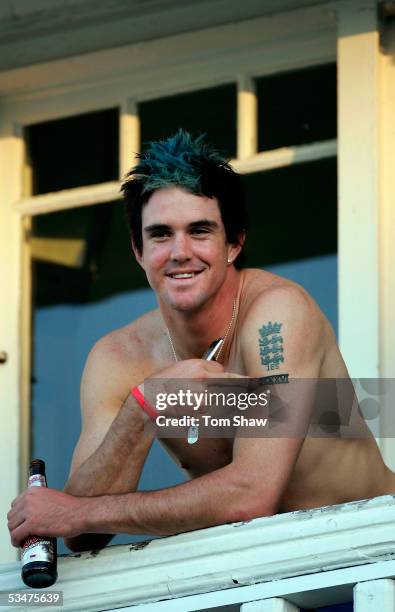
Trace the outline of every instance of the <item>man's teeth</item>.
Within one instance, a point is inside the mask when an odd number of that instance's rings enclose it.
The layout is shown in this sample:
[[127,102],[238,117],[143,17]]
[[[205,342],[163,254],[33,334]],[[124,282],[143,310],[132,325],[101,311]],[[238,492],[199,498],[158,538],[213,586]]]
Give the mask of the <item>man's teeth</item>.
[[191,278],[195,276],[197,274],[195,273],[180,273],[178,274],[173,274],[172,277],[178,279],[187,278]]

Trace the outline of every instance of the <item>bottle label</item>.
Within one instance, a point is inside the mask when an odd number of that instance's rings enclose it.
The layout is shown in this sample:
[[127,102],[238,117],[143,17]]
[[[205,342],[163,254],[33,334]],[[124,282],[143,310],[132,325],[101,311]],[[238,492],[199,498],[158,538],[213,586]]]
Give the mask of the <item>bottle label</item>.
[[28,480],[28,487],[37,486],[42,487],[46,487],[47,485],[45,476],[41,474],[35,474],[31,476],[30,476]]
[[21,548],[22,550],[22,566],[27,563],[39,561],[40,562],[54,562],[54,546],[52,541],[48,539],[45,539],[34,536],[29,536],[22,544]]

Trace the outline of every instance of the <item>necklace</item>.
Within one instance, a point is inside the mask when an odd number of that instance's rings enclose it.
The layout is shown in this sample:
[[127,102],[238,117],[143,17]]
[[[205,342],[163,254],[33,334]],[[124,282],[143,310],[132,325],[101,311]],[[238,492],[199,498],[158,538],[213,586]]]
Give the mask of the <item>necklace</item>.
[[[238,312],[238,300],[236,297],[233,301],[233,305],[231,318],[228,325],[224,336],[223,337],[223,342],[218,352],[216,358],[218,362],[226,342],[229,334],[237,318]],[[171,335],[170,330],[166,327],[167,334],[172,351],[174,359],[177,363],[179,360],[173,342]]]
[[[231,329],[236,321],[238,313],[238,300],[236,297],[233,302],[232,315],[227,328],[225,334],[223,338],[223,342],[217,354],[216,359],[218,361]],[[199,425],[192,425],[188,427],[187,434],[187,440],[189,444],[193,444],[197,442],[199,437]],[[172,351],[174,359],[177,363],[179,361],[172,339],[170,331],[166,326],[166,329]]]

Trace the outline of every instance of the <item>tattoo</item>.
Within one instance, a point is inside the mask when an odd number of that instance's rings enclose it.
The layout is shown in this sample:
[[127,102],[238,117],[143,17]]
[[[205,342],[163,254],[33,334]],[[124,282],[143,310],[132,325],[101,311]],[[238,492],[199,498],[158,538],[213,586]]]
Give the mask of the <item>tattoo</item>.
[[273,384],[284,384],[289,383],[289,374],[274,374],[276,375],[271,375],[265,376],[258,378],[259,382],[262,384],[268,385]]
[[283,341],[283,337],[280,335],[282,324],[277,322],[273,323],[270,320],[267,325],[263,325],[259,330],[260,337],[259,340],[259,345],[261,361],[261,365],[266,365],[268,371],[279,369],[279,365],[284,362],[283,351],[284,353]]

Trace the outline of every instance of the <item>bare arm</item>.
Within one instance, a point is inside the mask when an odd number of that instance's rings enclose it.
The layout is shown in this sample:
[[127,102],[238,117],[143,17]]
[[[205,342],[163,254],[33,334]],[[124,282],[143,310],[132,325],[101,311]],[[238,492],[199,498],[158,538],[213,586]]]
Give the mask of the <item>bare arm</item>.
[[[122,532],[131,533],[145,533],[147,528],[153,533],[173,533],[236,519],[218,510],[218,488],[224,482],[228,502],[239,493],[239,481],[228,467],[185,485],[151,493],[124,493],[124,489],[136,484],[138,477],[133,470],[143,465],[147,447],[137,439],[135,446],[136,454],[129,460],[127,451],[131,452],[124,434],[125,426],[130,434],[141,429],[141,420],[129,421],[136,407],[131,399],[126,404],[132,403],[130,411],[124,406],[105,434],[100,430],[104,440],[100,441],[98,432],[91,428],[92,437],[88,436],[76,450],[69,486],[75,483],[74,495],[48,488],[31,488],[14,500],[8,516],[8,524],[13,545],[17,546],[29,534],[65,537],[75,551],[87,544],[85,534],[98,534],[102,542],[105,534]],[[216,378],[222,373],[224,377],[233,377],[238,375],[223,373],[223,368],[218,363],[201,360],[190,360],[173,364],[172,372],[199,378],[209,377]],[[141,499],[140,515],[144,520],[132,519],[130,500]],[[114,449],[122,451],[122,443],[127,444],[123,462],[116,460],[115,469],[112,463]],[[102,488],[112,488],[109,494],[94,493]],[[109,522],[106,517],[108,511],[114,513]],[[90,440],[94,440],[95,451],[90,445]],[[104,456],[103,452],[108,452],[108,462]],[[151,503],[155,504],[156,508],[148,508]],[[84,463],[84,452],[88,455]],[[99,474],[95,465],[99,463]],[[196,512],[193,507],[196,502]]]
[[[96,346],[88,360],[83,376],[81,390],[81,401],[83,421],[82,433],[74,453],[70,476],[64,491],[70,495],[83,498],[93,497],[98,498],[99,506],[103,495],[115,496],[136,491],[145,460],[153,441],[153,434],[149,434],[147,424],[148,418],[129,393],[130,387],[141,382],[142,374],[136,375],[136,370],[130,374],[130,354],[127,359],[128,365],[125,373],[125,360],[121,354],[120,360],[105,340],[102,346]],[[66,545],[75,552],[105,546],[111,538],[114,532],[84,531],[78,535],[64,538]],[[222,371],[221,367],[213,362],[201,362],[201,360],[192,360],[177,364],[177,369],[180,375],[205,376],[206,370]],[[173,446],[177,447],[180,441],[175,440]],[[122,394],[128,398],[123,403]]]
[[[93,350],[87,362],[82,380],[81,391],[81,401],[83,425],[81,436],[74,452],[70,476],[65,488],[65,492],[78,497],[92,497],[107,494],[117,494],[136,491],[145,459],[153,440],[144,430],[145,418],[136,401],[130,396],[124,382],[125,376],[119,376],[122,363],[110,363],[118,358],[107,345],[107,341],[102,341]],[[66,538],[65,543],[73,551],[85,550],[105,546],[113,536],[109,534],[94,534],[86,533],[73,538]],[[120,396],[124,392],[127,398],[123,404]],[[133,374],[130,375],[129,382],[133,384]]]
[[[117,494],[129,492],[136,490],[147,454],[152,444],[153,438],[144,431],[143,417],[140,409],[134,399],[128,398],[118,413],[99,447],[80,467],[73,471],[64,489],[65,492],[78,497],[94,497],[106,494]],[[105,546],[113,535],[106,534],[93,534],[88,533],[72,538],[66,538],[65,543],[73,551],[85,550]]]

